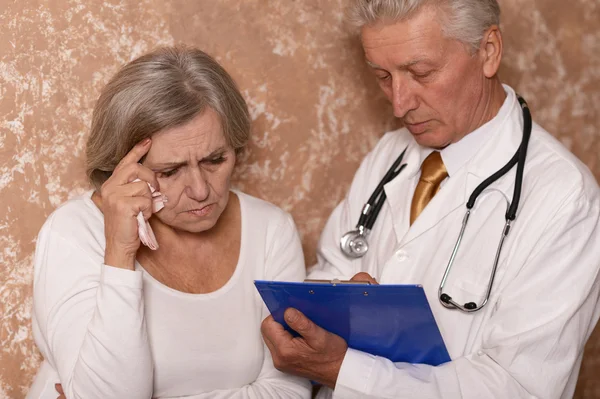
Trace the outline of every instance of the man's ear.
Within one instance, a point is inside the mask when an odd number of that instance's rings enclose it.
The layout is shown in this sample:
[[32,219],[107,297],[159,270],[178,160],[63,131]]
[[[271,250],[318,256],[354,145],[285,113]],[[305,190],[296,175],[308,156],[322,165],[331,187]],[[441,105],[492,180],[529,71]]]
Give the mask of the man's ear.
[[482,39],[480,51],[483,57],[483,69],[484,75],[488,78],[494,77],[498,71],[501,62],[503,50],[503,42],[501,33],[499,27],[496,25],[492,25],[485,33]]

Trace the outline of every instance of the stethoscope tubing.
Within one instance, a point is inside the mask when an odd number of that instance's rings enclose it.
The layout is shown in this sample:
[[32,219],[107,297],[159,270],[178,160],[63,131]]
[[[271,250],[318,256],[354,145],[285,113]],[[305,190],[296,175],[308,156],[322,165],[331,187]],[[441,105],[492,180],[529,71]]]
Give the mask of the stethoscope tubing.
[[395,178],[404,168],[406,164],[402,165],[398,170],[396,170],[402,161],[407,149],[406,147],[388,170],[371,195],[360,215],[358,223],[356,227],[359,229],[371,230],[386,199],[386,195],[384,190],[384,186]]
[[[446,307],[452,309],[457,309],[466,313],[472,313],[481,309],[488,303],[494,283],[499,262],[502,248],[506,238],[511,230],[511,226],[516,217],[521,194],[526,156],[532,128],[532,120],[529,108],[525,100],[521,97],[517,96],[523,112],[523,137],[518,149],[509,162],[491,176],[478,185],[471,195],[466,205],[467,209],[458,238],[438,289],[438,297],[441,303]],[[503,176],[514,167],[516,162],[517,167],[515,179],[515,185],[513,193],[513,197],[505,215],[505,223],[497,250],[494,259],[493,267],[491,272],[483,302],[479,306],[474,302],[469,302],[461,305],[452,300],[451,296],[444,292],[444,287],[452,267],[463,237],[470,215],[478,197],[489,185]]]
[[[438,296],[442,304],[446,307],[460,310],[467,313],[478,311],[488,303],[492,290],[503,245],[510,231],[512,223],[516,218],[521,195],[525,163],[533,124],[531,114],[527,103],[521,96],[516,95],[523,112],[523,137],[518,149],[508,163],[486,179],[476,187],[470,196],[466,204],[466,211],[458,238],[443,276],[438,291]],[[483,302],[479,306],[474,302],[467,303],[463,306],[457,303],[447,294],[443,290],[460,246],[470,215],[479,196],[484,190],[511,170],[515,165],[517,166],[515,178],[515,185],[513,193],[513,197],[505,215],[506,221],[494,259],[494,263]],[[407,164],[403,164],[398,168],[407,150],[407,146],[386,173],[375,189],[362,209],[356,229],[345,234],[341,239],[340,246],[343,253],[352,258],[359,258],[365,255],[368,249],[367,236],[372,229],[386,199],[386,194],[384,190],[385,185],[399,175]],[[361,240],[363,250],[359,253],[353,252],[355,240]]]

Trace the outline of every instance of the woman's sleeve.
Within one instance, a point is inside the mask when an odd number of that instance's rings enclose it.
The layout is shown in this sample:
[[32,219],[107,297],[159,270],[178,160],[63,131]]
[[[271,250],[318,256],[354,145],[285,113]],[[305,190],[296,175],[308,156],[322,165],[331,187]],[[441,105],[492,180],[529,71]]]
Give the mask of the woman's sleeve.
[[142,275],[140,271],[132,271],[101,264],[94,255],[83,249],[71,239],[63,237],[52,229],[52,220],[48,221],[39,234],[35,256],[34,277],[34,304],[33,308],[34,338],[44,357],[57,372],[67,398],[71,399],[116,398],[151,398],[153,387],[153,366],[146,328],[142,290]]

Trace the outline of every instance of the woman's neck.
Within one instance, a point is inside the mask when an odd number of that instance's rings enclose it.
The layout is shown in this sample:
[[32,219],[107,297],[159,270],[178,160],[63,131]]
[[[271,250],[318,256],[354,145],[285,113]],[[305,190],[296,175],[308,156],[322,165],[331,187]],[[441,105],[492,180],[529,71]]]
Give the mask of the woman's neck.
[[236,194],[230,193],[228,204],[214,227],[207,231],[198,233],[194,233],[179,231],[156,220],[151,224],[160,246],[155,252],[144,246],[138,250],[137,259],[144,269],[160,282],[172,288],[183,292],[194,293],[203,293],[212,292],[224,285],[232,276],[238,263],[241,246],[241,213],[239,199]]

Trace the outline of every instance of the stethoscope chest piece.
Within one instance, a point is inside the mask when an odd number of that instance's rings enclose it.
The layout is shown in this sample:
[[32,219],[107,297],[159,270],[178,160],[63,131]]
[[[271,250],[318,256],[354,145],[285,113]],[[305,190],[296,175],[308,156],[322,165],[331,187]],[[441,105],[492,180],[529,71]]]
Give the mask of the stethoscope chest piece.
[[349,257],[354,258],[359,258],[363,256],[367,253],[369,247],[368,242],[366,238],[366,233],[363,229],[362,231],[357,229],[350,231],[343,235],[340,242],[340,247],[343,253]]
[[384,186],[398,175],[406,166],[406,164],[401,164],[406,148],[404,150],[395,161],[379,183],[367,202],[363,207],[356,228],[343,235],[340,241],[340,247],[343,254],[350,258],[356,259],[364,256],[368,251],[369,247],[367,237],[372,228],[383,205],[386,199],[386,195],[384,190]]
[[[485,306],[490,297],[504,241],[511,229],[511,224],[515,220],[520,198],[527,150],[532,128],[531,114],[524,98],[518,97],[523,113],[523,137],[518,149],[509,162],[500,169],[477,186],[472,193],[466,205],[466,212],[459,235],[449,260],[438,290],[438,297],[443,306],[452,309],[457,309],[466,313],[476,312]],[[453,300],[451,296],[445,292],[446,283],[462,240],[471,213],[477,199],[483,191],[517,165],[513,197],[510,203],[505,216],[505,224],[495,256],[487,288],[483,302],[479,305],[475,302],[468,302],[462,305]],[[386,199],[384,186],[398,175],[407,165],[401,164],[406,148],[395,161],[379,183],[362,209],[356,228],[343,235],[340,241],[341,252],[348,257],[356,259],[364,256],[368,251],[369,247],[367,238]]]

